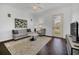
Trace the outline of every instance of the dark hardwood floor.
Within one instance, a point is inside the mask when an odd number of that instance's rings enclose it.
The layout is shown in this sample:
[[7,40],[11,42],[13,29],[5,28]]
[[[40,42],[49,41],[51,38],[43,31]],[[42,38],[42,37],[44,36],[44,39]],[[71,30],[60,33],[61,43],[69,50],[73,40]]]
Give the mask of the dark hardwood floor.
[[37,54],[38,55],[67,55],[68,53],[67,52],[66,45],[66,41],[64,39],[56,38],[52,38],[52,40],[45,45]]
[[[50,39],[53,39],[49,41],[37,54],[38,55],[67,55],[66,42],[65,40],[61,38],[56,38],[54,37]],[[9,51],[7,49],[3,43],[0,43],[0,55],[11,55]]]
[[3,43],[0,43],[0,55],[11,55],[11,54],[8,50]]

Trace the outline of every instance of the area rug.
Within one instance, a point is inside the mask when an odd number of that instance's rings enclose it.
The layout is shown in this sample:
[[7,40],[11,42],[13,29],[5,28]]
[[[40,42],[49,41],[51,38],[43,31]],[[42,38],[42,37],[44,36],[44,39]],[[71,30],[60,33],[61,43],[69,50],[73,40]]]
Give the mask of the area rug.
[[12,55],[35,55],[39,52],[41,48],[45,46],[51,39],[50,37],[46,37],[42,36],[44,37],[38,37],[37,40],[33,41],[30,41],[31,37],[22,39],[21,40],[13,41],[6,43],[5,44],[6,48],[9,50]]

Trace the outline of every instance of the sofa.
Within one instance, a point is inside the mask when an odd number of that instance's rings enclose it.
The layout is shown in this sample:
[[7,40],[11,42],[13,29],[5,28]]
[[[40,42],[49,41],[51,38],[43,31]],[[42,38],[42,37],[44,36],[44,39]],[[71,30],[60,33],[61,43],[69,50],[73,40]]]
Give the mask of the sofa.
[[12,29],[13,38],[14,40],[26,37],[28,37],[28,33],[32,31],[29,29],[14,29],[13,31]]

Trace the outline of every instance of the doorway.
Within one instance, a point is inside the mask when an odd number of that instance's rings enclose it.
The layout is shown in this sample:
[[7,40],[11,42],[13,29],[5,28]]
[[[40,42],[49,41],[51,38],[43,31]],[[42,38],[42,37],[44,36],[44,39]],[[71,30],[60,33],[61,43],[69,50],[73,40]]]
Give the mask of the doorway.
[[53,18],[53,36],[58,37],[63,37],[63,21],[64,17],[63,19],[63,14],[58,14],[60,15],[54,15]]

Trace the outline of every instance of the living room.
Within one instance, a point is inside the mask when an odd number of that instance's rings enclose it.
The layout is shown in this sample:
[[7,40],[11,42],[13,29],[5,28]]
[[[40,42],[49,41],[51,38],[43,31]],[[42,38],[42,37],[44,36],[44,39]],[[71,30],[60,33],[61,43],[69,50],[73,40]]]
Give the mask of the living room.
[[[53,37],[58,38],[57,40],[61,38],[64,40],[66,39],[66,35],[69,34],[70,34],[70,25],[72,22],[79,21],[78,18],[78,16],[79,12],[78,14],[79,6],[78,8],[79,4],[65,3],[60,4],[62,3],[0,3],[0,41],[1,43],[7,41],[9,41],[15,39],[15,41],[19,39],[19,43],[21,42],[20,40],[23,39],[25,40],[25,38],[30,39],[28,36],[31,36],[33,40],[36,36],[38,36],[39,33],[40,37],[43,36],[46,36],[46,38],[44,37],[42,38],[44,39],[48,39],[44,41],[42,39],[41,41],[37,40],[34,42],[38,41],[36,42],[38,43],[37,46],[34,47],[32,46],[34,48],[36,47],[38,49],[33,50],[36,52],[31,51],[33,52],[28,52],[27,53],[28,49],[31,49],[28,47],[27,49],[20,53],[18,51],[18,54],[16,50],[15,54],[13,50],[12,52],[11,48],[13,49],[13,47],[10,48],[10,49],[7,50],[9,50],[11,54],[15,55],[20,54],[20,55],[23,54],[27,55],[31,54],[32,56],[32,54],[36,55],[37,53],[38,52],[35,51],[40,51],[47,43],[48,41],[49,43],[50,37]],[[10,47],[8,46],[11,45],[15,43],[16,45],[16,42],[12,41],[14,42],[6,43],[6,47]],[[26,34],[25,30],[27,30],[27,32],[33,32],[31,33],[30,34],[28,33]],[[59,55],[64,54],[60,52],[61,53],[56,54]],[[40,44],[39,42],[41,42],[42,45],[38,45]],[[34,32],[38,32],[38,34],[34,33]],[[44,53],[39,53],[38,54],[42,54]],[[52,53],[48,53],[49,55]],[[20,46],[23,45],[22,43]],[[23,48],[21,47],[20,47],[21,49],[20,50]],[[18,35],[16,35],[14,34],[18,34]],[[26,53],[24,53],[25,51],[26,51]],[[60,44],[59,46],[61,47]],[[21,33],[19,34],[17,33]],[[59,42],[58,40],[57,42]],[[18,45],[17,47],[19,47]],[[45,53],[47,52],[43,52]],[[39,48],[40,47],[42,48]],[[67,55],[67,52],[66,53]]]

